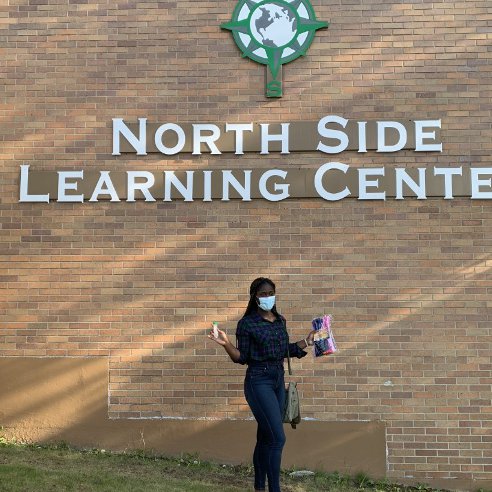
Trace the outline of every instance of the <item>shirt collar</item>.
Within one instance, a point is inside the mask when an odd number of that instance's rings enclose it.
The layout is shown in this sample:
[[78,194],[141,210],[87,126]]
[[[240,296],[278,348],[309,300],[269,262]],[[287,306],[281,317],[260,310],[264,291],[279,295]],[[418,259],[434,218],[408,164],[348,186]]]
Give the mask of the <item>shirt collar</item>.
[[258,312],[253,312],[252,315],[252,319],[255,321],[261,321],[269,323],[273,323],[272,324],[280,320],[280,315],[276,315],[276,317],[275,321],[271,322],[262,317]]

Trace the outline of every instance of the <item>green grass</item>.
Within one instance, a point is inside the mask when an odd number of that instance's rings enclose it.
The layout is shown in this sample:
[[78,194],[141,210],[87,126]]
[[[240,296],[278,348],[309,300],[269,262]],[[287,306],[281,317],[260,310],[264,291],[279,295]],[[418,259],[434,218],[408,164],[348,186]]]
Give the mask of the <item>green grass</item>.
[[[253,469],[248,466],[233,466],[201,461],[197,456],[184,456],[177,458],[170,458],[155,456],[141,452],[123,453],[110,453],[99,450],[76,450],[64,444],[50,445],[46,446],[11,443],[0,438],[0,491],[17,492],[66,491],[171,492],[235,492],[252,491]],[[417,490],[432,491],[426,486],[411,487],[371,480],[367,475],[361,474],[351,477],[336,473],[317,473],[312,477],[293,478],[288,475],[291,470],[285,470],[282,474],[282,490],[286,492],[318,492],[322,491],[345,492],[408,492]]]

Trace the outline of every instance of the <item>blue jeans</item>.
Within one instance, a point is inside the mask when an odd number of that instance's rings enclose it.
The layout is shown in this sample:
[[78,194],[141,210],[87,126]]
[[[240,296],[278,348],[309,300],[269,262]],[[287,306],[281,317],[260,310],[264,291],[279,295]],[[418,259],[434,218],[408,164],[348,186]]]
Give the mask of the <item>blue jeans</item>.
[[282,420],[283,409],[285,398],[284,370],[282,362],[276,363],[262,363],[250,364],[247,369],[244,384],[245,397],[258,424],[256,444],[253,457],[253,461],[255,473],[255,480],[254,484],[256,490],[265,490],[265,483],[268,476],[268,492],[280,492],[280,470],[282,451],[286,440]]

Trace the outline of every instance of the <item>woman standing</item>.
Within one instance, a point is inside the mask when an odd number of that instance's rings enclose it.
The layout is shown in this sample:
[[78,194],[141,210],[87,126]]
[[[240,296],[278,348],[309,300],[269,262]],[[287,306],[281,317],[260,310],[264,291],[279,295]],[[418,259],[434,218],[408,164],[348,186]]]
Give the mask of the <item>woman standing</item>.
[[268,477],[268,492],[280,492],[280,471],[282,450],[285,443],[285,435],[283,427],[283,409],[285,397],[285,390],[283,362],[288,352],[291,357],[303,358],[306,354],[306,347],[313,344],[314,331],[310,332],[305,339],[294,343],[289,343],[284,318],[277,312],[275,304],[275,285],[270,279],[261,277],[254,280],[250,287],[250,299],[242,319],[238,322],[236,334],[237,348],[232,344],[224,331],[218,329],[218,337],[214,338],[212,330],[208,337],[224,347],[229,356],[234,362],[248,365],[244,382],[244,391],[246,399],[258,424],[256,445],[253,456],[255,475],[255,491],[265,491],[266,478]]

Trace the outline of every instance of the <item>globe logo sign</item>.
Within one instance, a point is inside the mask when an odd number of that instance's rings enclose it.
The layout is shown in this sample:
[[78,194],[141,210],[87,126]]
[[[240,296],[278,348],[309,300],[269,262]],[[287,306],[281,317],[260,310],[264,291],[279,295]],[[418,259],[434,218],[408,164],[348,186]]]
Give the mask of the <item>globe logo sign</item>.
[[275,3],[267,3],[254,10],[251,16],[250,25],[252,35],[255,40],[264,47],[268,47],[279,48],[287,45],[293,40],[296,34],[297,19],[293,10],[289,7],[283,7]]
[[270,72],[271,78],[266,87],[266,97],[282,97],[282,82],[279,76],[281,65],[288,63],[301,56],[305,55],[314,38],[316,30],[328,27],[328,23],[316,20],[314,9],[308,0],[240,0],[236,6],[231,21],[221,25],[221,28],[230,30],[237,45],[242,52],[244,56],[267,66]]

